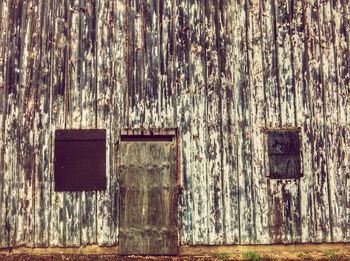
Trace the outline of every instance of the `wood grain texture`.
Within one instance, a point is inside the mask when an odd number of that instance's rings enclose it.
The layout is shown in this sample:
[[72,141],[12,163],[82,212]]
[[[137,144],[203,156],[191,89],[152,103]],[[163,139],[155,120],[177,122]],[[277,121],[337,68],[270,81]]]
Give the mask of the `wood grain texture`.
[[[54,154],[55,142],[54,135],[56,129],[65,129],[65,92],[68,75],[66,73],[66,69],[68,65],[67,54],[68,56],[67,39],[67,28],[66,19],[67,15],[66,0],[64,5],[60,5],[55,10],[53,15],[54,19],[54,30],[53,41],[54,47],[50,61],[52,65],[50,88],[51,97],[50,98],[50,111],[49,111],[51,127],[49,144],[51,152],[49,165],[50,173],[50,194],[52,205],[50,216],[49,245],[52,246],[63,246],[64,242],[64,193],[55,192],[54,187]],[[54,0],[53,6],[56,6],[59,2]]]
[[270,220],[268,215],[269,205],[267,189],[266,168],[264,163],[266,158],[264,152],[266,148],[264,143],[265,139],[263,129],[266,123],[266,109],[265,94],[263,52],[262,46],[263,42],[262,19],[262,4],[258,1],[247,1],[247,14],[249,17],[247,21],[247,37],[248,59],[248,84],[250,91],[251,108],[250,111],[252,128],[251,131],[252,166],[252,188],[254,195],[253,199],[254,203],[253,212],[255,223],[256,243],[269,242],[269,230]]
[[[54,27],[52,22],[53,16],[53,1],[48,1],[38,6],[40,15],[40,23],[37,30],[43,31],[47,31],[47,34],[39,35],[38,47],[39,63],[39,68],[37,72],[38,82],[39,85],[36,90],[37,102],[36,106],[34,126],[35,162],[35,190],[34,208],[35,214],[34,231],[34,246],[49,246],[50,216],[52,210],[51,199],[50,197],[51,193],[50,189],[51,185],[50,174],[51,173],[50,166],[52,152],[50,144],[51,132],[50,134],[51,122],[50,115],[51,103],[51,83],[52,69],[53,39]],[[50,13],[46,16],[46,12]]]
[[207,167],[209,154],[208,156],[207,145],[202,141],[208,139],[207,108],[207,88],[205,80],[207,68],[206,67],[206,58],[205,19],[205,3],[198,1],[193,6],[188,8],[189,20],[189,24],[193,27],[189,32],[189,61],[188,65],[189,79],[189,93],[191,102],[192,114],[190,117],[191,132],[190,157],[191,171],[190,176],[192,184],[191,192],[193,199],[192,227],[193,239],[193,244],[207,244],[210,242],[209,237],[209,221],[210,223],[208,200],[209,200],[208,189],[208,171]]
[[221,124],[222,132],[222,173],[223,188],[222,186],[224,215],[223,216],[225,224],[223,227],[224,240],[223,244],[231,244],[239,242],[239,202],[238,191],[237,168],[236,150],[237,148],[236,135],[237,117],[235,111],[235,104],[234,79],[235,74],[234,67],[236,63],[233,58],[234,50],[233,39],[235,27],[234,23],[235,19],[232,14],[234,9],[234,1],[219,1],[218,17],[219,35],[218,45],[220,60],[219,76],[221,81],[222,95],[221,112],[222,110],[222,120]]
[[[3,211],[7,211],[3,207],[3,203],[4,197],[3,193],[4,183],[4,164],[5,166],[4,157],[5,149],[4,145],[5,133],[5,127],[4,129],[5,124],[7,104],[7,90],[5,82],[5,77],[6,73],[5,69],[6,59],[6,49],[4,45],[1,45],[0,48],[0,99],[1,106],[0,113],[0,136],[1,134],[0,143],[0,203],[0,221],[3,225]],[[3,1],[0,5],[0,13],[1,17],[0,19],[1,23],[0,28],[0,32],[6,32],[8,29],[8,1]],[[3,234],[4,232],[3,228],[0,228],[0,245],[4,244],[5,239]],[[7,41],[7,34],[2,33],[1,42],[3,43]]]
[[248,244],[255,242],[256,238],[254,211],[255,206],[254,197],[253,176],[252,172],[253,166],[252,143],[252,124],[251,113],[249,109],[251,106],[251,89],[249,85],[249,73],[247,36],[248,30],[249,17],[248,1],[242,1],[237,3],[236,10],[238,28],[237,33],[235,47],[237,53],[235,58],[239,61],[237,70],[238,77],[236,85],[237,87],[237,114],[238,120],[237,145],[238,171],[239,193],[240,223],[240,243]]
[[[281,0],[197,1],[188,0],[116,1],[58,0],[40,1],[3,0],[0,4],[0,247],[31,246],[76,246],[94,244],[110,246],[118,244],[119,226],[119,190],[118,171],[121,130],[152,132],[172,128],[178,129],[178,227],[180,244],[255,244],[317,242],[348,242],[350,238],[350,177],[349,172],[350,138],[350,71],[349,0]],[[54,130],[71,128],[103,128],[107,131],[106,166],[107,189],[102,192],[54,192]],[[269,160],[268,130],[299,130],[300,140],[300,163],[293,161],[304,175],[300,179],[268,179],[271,168],[289,174],[290,168],[282,167],[279,159]]]
[[188,70],[189,66],[190,46],[189,15],[189,5],[187,1],[181,0],[176,0],[176,43],[175,62],[176,74],[175,85],[178,96],[177,101],[177,125],[179,129],[179,138],[181,146],[180,153],[180,159],[181,165],[180,169],[182,180],[181,178],[180,184],[181,194],[179,198],[179,214],[180,224],[179,228],[180,232],[180,244],[190,244],[194,241],[193,233],[196,233],[197,228],[193,230],[193,194],[191,191],[192,186],[191,159],[191,117],[192,111],[189,82],[189,75]]

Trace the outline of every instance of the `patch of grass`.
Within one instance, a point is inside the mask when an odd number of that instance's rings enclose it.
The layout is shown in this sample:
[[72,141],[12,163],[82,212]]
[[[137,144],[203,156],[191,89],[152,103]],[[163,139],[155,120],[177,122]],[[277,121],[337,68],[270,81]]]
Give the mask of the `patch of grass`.
[[228,260],[230,259],[230,255],[227,253],[215,253],[211,255],[212,257],[220,260]]
[[257,261],[261,260],[261,256],[258,253],[250,251],[245,253],[244,252],[243,257],[249,260]]
[[333,251],[331,250],[327,250],[329,251],[325,251],[325,253],[324,253],[326,257],[330,260],[333,260],[338,259],[338,255]]
[[307,255],[305,253],[301,252],[299,252],[299,253],[295,255],[299,258],[307,258]]

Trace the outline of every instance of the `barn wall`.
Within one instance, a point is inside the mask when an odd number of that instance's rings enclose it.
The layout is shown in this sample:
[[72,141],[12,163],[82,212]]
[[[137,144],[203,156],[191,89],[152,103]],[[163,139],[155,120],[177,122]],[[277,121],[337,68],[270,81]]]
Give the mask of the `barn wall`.
[[[349,23],[350,5],[348,0],[288,0],[229,0],[205,1],[197,0],[131,1],[113,0],[46,0],[2,0],[0,4],[0,159],[0,247],[19,246],[73,246],[90,244],[113,245],[118,242],[118,194],[117,169],[120,128],[178,128],[180,137],[182,192],[179,199],[179,224],[181,244],[230,244],[350,241],[350,171],[349,167],[350,139],[349,119],[350,111],[349,91],[350,69]],[[54,130],[65,128],[107,128],[107,190],[103,192],[55,193],[53,184]],[[266,178],[268,171],[265,128],[301,128],[303,178],[295,180],[274,180]]]

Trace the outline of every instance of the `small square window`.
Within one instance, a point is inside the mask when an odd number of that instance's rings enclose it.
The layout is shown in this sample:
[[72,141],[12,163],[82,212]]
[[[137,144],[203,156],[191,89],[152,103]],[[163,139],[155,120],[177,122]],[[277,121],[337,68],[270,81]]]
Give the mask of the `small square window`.
[[268,144],[269,166],[269,177],[275,179],[288,179],[299,178],[302,176],[301,169],[300,144],[300,140],[299,131],[291,130],[275,130],[271,131],[268,131]]
[[55,156],[54,169],[55,191],[85,191],[106,190],[106,177],[105,173],[106,157],[106,131],[93,129],[85,130],[56,130],[55,135]]

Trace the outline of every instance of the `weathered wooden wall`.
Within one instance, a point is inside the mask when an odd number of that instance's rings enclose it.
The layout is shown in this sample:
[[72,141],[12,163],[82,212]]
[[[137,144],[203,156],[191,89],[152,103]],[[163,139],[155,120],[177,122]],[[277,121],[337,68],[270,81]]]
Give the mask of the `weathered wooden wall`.
[[[230,244],[350,241],[350,235],[350,5],[349,0],[148,0],[46,0],[1,0],[0,5],[0,211],[0,246],[70,246],[90,244],[113,245],[118,242],[118,168],[119,130],[125,128],[178,128],[181,142],[181,183],[183,187],[179,202],[179,227],[181,244]],[[53,183],[54,130],[64,128],[107,128],[107,190],[103,192],[55,193]],[[303,178],[295,180],[274,180],[266,178],[268,171],[265,128],[290,128],[301,127]]]

